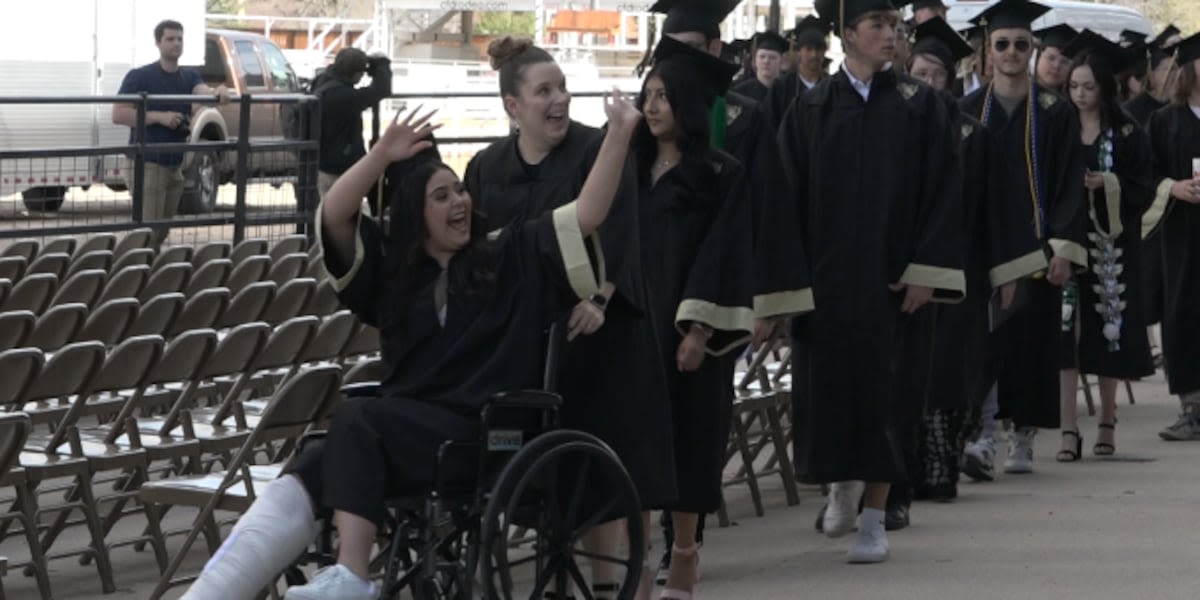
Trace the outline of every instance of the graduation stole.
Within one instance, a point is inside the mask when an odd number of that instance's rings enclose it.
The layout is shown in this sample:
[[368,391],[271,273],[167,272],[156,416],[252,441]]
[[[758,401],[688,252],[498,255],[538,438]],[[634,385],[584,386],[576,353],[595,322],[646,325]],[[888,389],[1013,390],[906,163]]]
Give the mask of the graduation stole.
[[[1038,101],[1040,87],[1035,80],[1031,84],[1029,94],[1026,100],[1025,123],[1025,153],[1027,177],[1033,206],[1034,230],[1037,240],[1045,239],[1045,211],[1043,199],[1043,184],[1040,172],[1041,150],[1041,142],[1038,131],[1041,110]],[[986,97],[979,120],[987,127],[996,101],[994,94],[994,83],[989,83],[986,93]]]
[[[1120,282],[1119,277],[1123,272],[1123,265],[1119,262],[1123,252],[1116,245],[1116,240],[1123,230],[1120,220],[1120,202],[1119,193],[1106,187],[1105,196],[1109,224],[1106,229],[1101,224],[1089,191],[1089,216],[1095,230],[1087,234],[1094,247],[1089,250],[1092,261],[1091,269],[1099,281],[1091,287],[1100,300],[1093,306],[1104,322],[1102,333],[1107,342],[1108,352],[1117,352],[1120,348],[1121,326],[1123,322],[1123,312],[1127,303],[1121,300],[1121,295],[1126,289],[1126,285]],[[1098,141],[1098,156],[1099,172],[1114,172],[1114,131],[1109,128],[1103,131]]]
[[717,96],[710,111],[710,144],[713,149],[723,149],[726,141],[726,124],[727,104],[724,96]]

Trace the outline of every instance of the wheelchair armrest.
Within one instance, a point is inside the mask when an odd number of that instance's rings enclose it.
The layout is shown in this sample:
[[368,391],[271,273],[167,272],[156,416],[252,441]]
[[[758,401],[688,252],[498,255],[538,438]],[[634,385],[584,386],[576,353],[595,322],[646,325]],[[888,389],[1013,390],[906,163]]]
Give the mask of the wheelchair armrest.
[[557,427],[558,410],[562,402],[561,396],[549,392],[534,390],[503,392],[493,395],[484,405],[481,411],[481,418],[485,431],[495,429],[519,430],[534,433],[540,433]]
[[484,406],[492,406],[498,408],[526,408],[548,410],[555,410],[561,406],[563,400],[558,394],[537,390],[524,390],[520,391],[504,392],[493,395]]
[[381,386],[379,382],[362,382],[349,384],[342,386],[340,390],[343,395],[347,398],[366,398],[378,396]]

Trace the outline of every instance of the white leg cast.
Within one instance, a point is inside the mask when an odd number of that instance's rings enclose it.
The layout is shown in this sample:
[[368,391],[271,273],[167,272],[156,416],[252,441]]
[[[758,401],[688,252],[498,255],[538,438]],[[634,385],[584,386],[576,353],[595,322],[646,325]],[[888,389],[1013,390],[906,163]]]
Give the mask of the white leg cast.
[[237,598],[253,598],[306,549],[317,533],[319,526],[313,517],[312,503],[305,489],[297,477],[289,475],[275,480],[262,487],[257,498],[250,508],[238,521],[229,536],[206,565],[200,576],[182,598],[186,600],[231,600]]

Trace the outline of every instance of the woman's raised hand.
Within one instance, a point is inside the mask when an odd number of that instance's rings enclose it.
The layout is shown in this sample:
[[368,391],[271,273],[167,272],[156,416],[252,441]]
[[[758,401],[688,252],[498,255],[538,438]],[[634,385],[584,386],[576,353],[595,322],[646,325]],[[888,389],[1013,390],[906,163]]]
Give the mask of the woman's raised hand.
[[397,112],[391,123],[383,134],[376,146],[386,157],[390,162],[403,161],[432,146],[431,133],[441,127],[441,124],[431,125],[428,120],[436,113],[436,109],[422,116],[416,116],[422,107],[418,106],[407,114],[404,120],[400,121],[401,111]]
[[626,97],[614,86],[612,92],[605,97],[604,109],[608,120],[609,129],[624,133],[632,133],[634,128],[642,117],[641,113],[632,101]]

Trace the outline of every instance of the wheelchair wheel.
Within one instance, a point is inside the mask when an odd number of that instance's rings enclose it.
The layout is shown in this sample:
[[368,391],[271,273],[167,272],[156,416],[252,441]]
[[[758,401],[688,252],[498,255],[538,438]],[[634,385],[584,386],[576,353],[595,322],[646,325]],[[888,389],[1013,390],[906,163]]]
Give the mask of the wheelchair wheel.
[[[645,552],[645,538],[639,498],[630,477],[612,450],[597,438],[578,431],[554,431],[538,437],[515,455],[501,472],[484,513],[475,559],[485,597],[504,599],[556,597],[592,598],[591,584],[620,584],[619,599],[632,598],[636,592]],[[629,541],[611,553],[593,553],[581,546],[582,536],[599,524],[616,521],[625,523]],[[588,579],[583,573],[588,568],[606,570],[605,581]],[[532,532],[528,539],[513,543],[508,535],[516,529]]]

